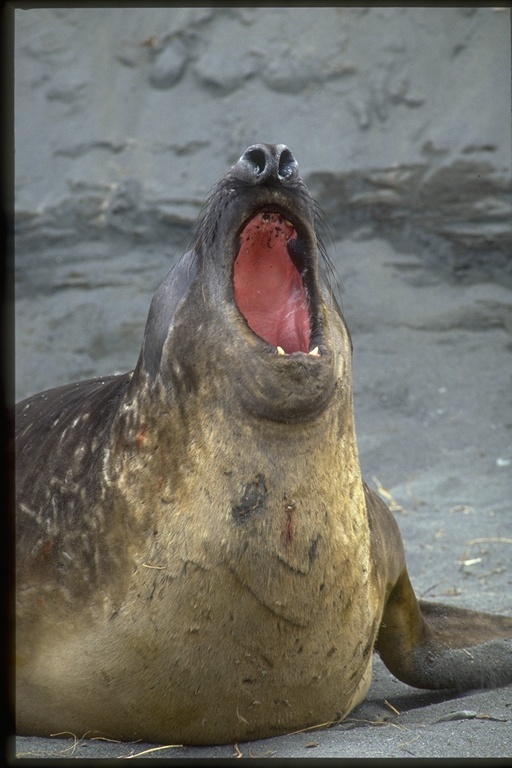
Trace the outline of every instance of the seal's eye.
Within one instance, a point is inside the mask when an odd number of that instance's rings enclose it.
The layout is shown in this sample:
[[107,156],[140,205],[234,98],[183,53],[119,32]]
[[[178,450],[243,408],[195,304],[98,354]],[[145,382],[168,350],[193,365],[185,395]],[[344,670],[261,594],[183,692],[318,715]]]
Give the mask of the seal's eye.
[[272,212],[260,212],[253,217],[243,229],[240,236],[240,248],[234,266],[234,295],[237,306],[251,329],[259,336],[273,346],[280,347],[288,354],[299,351],[308,353],[310,344],[310,320],[307,296],[302,277],[291,257],[289,247],[297,238],[297,233],[293,225],[279,214]]

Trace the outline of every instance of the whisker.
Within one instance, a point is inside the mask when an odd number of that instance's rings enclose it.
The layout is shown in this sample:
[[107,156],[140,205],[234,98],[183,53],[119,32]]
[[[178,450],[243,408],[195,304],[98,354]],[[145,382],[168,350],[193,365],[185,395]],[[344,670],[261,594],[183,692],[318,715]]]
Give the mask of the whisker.
[[330,256],[324,241],[325,236],[334,252],[336,248],[333,232],[326,222],[323,211],[315,201],[314,205],[315,213],[315,227],[317,234],[317,239],[320,259],[319,264],[320,272],[325,279],[328,285],[331,299],[339,310],[342,302],[343,284],[332,259]]

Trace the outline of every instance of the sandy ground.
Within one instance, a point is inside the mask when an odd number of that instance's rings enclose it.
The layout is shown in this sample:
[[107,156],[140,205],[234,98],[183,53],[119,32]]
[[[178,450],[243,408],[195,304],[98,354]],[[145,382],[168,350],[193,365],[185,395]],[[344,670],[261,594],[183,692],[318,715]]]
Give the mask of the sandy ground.
[[[353,335],[356,420],[364,477],[391,502],[404,538],[409,571],[417,594],[450,604],[512,614],[512,291],[495,283],[449,284],[426,270],[414,255],[399,254],[381,240],[349,240],[336,243],[335,261],[343,283],[342,306]],[[139,755],[170,758],[245,757],[512,757],[512,688],[462,694],[421,692],[397,681],[375,657],[375,676],[366,701],[343,723],[326,730],[312,730],[251,743],[205,748],[119,743],[84,738],[82,733],[63,738],[12,737],[11,752],[19,757],[125,757]],[[54,288],[33,301],[38,272],[26,270],[19,275],[17,309],[17,384],[19,397],[72,379],[117,372],[135,365],[151,294],[168,269],[160,253],[141,254],[118,253],[106,259],[99,253],[89,253],[74,274],[50,253],[40,269],[52,269]],[[103,257],[104,269],[95,271],[90,264]]]

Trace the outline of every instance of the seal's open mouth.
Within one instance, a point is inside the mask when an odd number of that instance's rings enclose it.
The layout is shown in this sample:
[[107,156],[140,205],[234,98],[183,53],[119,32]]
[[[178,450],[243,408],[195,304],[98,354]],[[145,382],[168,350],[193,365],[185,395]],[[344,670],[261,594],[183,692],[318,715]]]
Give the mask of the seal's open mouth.
[[257,335],[276,348],[281,355],[299,352],[319,356],[318,347],[310,351],[311,327],[307,293],[303,278],[307,267],[301,263],[299,242],[296,228],[278,212],[260,211],[245,225],[240,235],[240,247],[234,266],[234,295],[237,306],[249,326]]

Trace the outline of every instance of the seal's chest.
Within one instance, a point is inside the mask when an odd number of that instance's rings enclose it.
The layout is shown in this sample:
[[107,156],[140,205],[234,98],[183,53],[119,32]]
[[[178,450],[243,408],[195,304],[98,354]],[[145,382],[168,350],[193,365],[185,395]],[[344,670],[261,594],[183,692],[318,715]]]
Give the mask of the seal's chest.
[[[334,591],[337,595],[338,609],[342,612],[344,603],[353,592],[356,584],[365,583],[365,562],[368,550],[365,546],[365,533],[357,535],[351,525],[343,526],[336,512],[322,495],[306,493],[297,488],[292,492],[275,492],[267,489],[260,474],[246,487],[240,502],[232,507],[232,521],[230,535],[223,541],[227,564],[235,579],[271,612],[300,626],[307,624],[324,604],[332,604]],[[361,563],[361,573],[354,569],[354,561]]]

